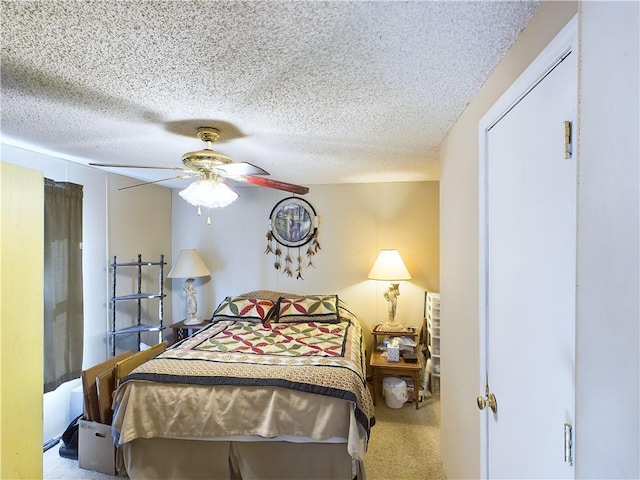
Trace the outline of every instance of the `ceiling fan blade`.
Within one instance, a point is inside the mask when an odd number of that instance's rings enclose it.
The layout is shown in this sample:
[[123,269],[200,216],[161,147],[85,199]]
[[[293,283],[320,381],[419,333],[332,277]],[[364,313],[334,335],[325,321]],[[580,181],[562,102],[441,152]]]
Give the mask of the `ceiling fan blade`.
[[280,181],[262,177],[246,176],[235,179],[234,180],[255,185],[289,192],[303,195],[309,192],[309,188],[304,186],[297,185]]
[[239,197],[240,196],[237,191],[230,182],[223,178],[222,181],[225,185]]
[[269,175],[265,170],[250,163],[246,162],[234,162],[236,163],[223,164],[216,166],[215,169],[222,175],[231,177],[238,176],[245,176],[250,175],[254,176]]
[[118,190],[123,190],[136,187],[152,184],[173,180],[191,178],[198,175],[196,172],[192,174],[175,176],[173,177],[162,179],[154,181],[145,182],[124,187],[119,188]]
[[150,166],[139,165],[119,164],[92,163],[89,163],[90,166],[108,167],[119,168],[127,168],[150,169],[159,169],[177,171],[182,171],[187,172],[192,171],[187,169],[179,167],[172,167]]

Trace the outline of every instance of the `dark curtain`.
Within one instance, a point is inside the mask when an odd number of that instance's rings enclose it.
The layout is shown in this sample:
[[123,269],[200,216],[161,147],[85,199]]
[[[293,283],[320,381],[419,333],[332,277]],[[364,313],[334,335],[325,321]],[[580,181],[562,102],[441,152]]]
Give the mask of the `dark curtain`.
[[45,178],[44,237],[45,241],[44,250],[44,393],[52,391],[65,382],[80,377],[82,368],[83,346],[83,290],[82,267],[82,186],[70,183],[58,182]]

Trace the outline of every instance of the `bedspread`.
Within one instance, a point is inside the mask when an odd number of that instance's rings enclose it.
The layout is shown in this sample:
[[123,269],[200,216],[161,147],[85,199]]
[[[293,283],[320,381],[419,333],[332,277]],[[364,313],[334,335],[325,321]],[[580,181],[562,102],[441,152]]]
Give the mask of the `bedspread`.
[[[284,324],[264,324],[230,320],[213,323],[192,336],[138,367],[124,379],[114,396],[114,427],[120,435],[120,444],[133,439],[160,436],[171,438],[213,438],[228,435],[258,435],[264,437],[283,435],[297,435],[324,440],[334,436],[352,439],[357,434],[365,444],[375,420],[372,400],[366,383],[364,345],[361,329],[357,321],[345,315],[337,324],[306,323]],[[150,410],[146,423],[128,417],[123,410],[131,401]],[[293,416],[296,409],[306,418],[260,419],[258,412],[290,411]],[[165,424],[156,426],[156,432],[149,432],[149,423],[153,423],[153,408],[161,408],[168,403],[169,412],[160,416]],[[199,425],[193,418],[194,409],[202,413],[208,408],[223,415],[200,415]],[[240,404],[244,410],[244,419],[235,418],[243,413],[237,409]],[[219,425],[222,416],[227,418],[225,427]],[[269,410],[265,402],[275,405],[277,410]],[[349,416],[358,423],[355,428]],[[164,388],[151,388],[162,384]],[[184,423],[183,414],[189,417]],[[210,389],[218,393],[212,396]]]

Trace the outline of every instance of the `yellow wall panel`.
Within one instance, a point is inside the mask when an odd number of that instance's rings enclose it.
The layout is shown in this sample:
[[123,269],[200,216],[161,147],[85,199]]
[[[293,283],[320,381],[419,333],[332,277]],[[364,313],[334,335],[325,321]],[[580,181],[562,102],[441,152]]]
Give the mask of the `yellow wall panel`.
[[33,479],[42,478],[43,353],[43,238],[44,190],[43,173],[6,163],[0,163],[1,207],[0,242],[0,479]]

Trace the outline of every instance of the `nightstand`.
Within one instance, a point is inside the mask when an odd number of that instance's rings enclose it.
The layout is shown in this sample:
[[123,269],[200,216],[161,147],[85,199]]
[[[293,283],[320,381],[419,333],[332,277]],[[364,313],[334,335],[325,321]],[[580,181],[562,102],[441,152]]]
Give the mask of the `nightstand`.
[[414,394],[413,398],[416,410],[419,408],[419,399],[420,373],[422,369],[422,364],[419,354],[416,362],[411,363],[405,362],[402,357],[397,361],[391,361],[387,360],[386,356],[382,356],[382,351],[375,349],[379,343],[378,338],[380,336],[385,337],[402,336],[414,339],[418,344],[418,333],[416,329],[412,327],[408,327],[406,332],[385,332],[380,330],[380,324],[372,330],[373,342],[370,358],[370,362],[373,378],[373,402],[376,406],[377,393],[384,377],[388,375],[400,377],[405,376],[414,378]]
[[400,377],[404,376],[413,377],[414,381],[414,393],[413,398],[416,410],[419,408],[419,398],[420,374],[422,367],[421,361],[419,355],[416,363],[406,363],[402,357],[396,362],[389,362],[387,358],[382,356],[383,352],[373,348],[370,358],[370,364],[373,376],[373,402],[375,406],[378,391],[383,378],[388,375],[393,376]]
[[205,320],[200,324],[188,325],[184,324],[185,320],[180,321],[169,326],[173,331],[173,336],[174,340],[173,343],[175,343],[186,338],[209,324],[209,322]]

